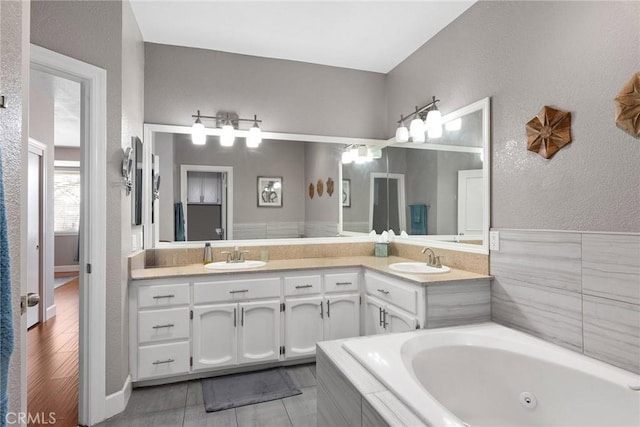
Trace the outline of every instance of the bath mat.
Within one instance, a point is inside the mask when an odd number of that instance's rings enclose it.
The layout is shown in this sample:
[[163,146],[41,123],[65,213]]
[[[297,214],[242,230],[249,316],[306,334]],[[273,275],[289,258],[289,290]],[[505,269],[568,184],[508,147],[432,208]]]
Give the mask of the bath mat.
[[295,385],[284,368],[276,368],[262,371],[229,375],[201,380],[205,409],[208,413],[247,405],[275,400],[300,394],[302,393]]

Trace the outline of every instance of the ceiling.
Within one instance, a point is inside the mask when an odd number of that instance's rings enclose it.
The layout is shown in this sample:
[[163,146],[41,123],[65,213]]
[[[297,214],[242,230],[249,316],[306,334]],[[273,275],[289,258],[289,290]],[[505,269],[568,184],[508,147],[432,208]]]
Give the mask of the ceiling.
[[80,83],[37,70],[31,69],[30,74],[30,88],[37,91],[42,95],[53,101],[54,126],[54,145],[68,147],[80,147],[80,132],[81,90]]
[[131,5],[145,41],[150,42],[208,49],[255,56],[283,59],[384,73],[391,70],[471,6],[476,1],[362,1],[241,1],[164,1],[132,0]]

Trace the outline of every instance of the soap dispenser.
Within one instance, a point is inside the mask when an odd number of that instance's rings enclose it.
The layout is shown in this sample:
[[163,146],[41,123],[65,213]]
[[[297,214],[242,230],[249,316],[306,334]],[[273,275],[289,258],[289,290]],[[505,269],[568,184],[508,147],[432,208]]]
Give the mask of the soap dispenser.
[[203,260],[203,264],[208,264],[213,262],[213,257],[211,245],[208,241],[207,243],[205,243]]

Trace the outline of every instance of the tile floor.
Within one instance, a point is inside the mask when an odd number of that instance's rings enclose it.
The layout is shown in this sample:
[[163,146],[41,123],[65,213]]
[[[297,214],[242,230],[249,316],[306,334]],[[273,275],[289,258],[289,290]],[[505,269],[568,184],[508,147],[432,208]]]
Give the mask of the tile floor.
[[262,426],[295,427],[316,426],[316,390],[315,363],[286,368],[296,386],[304,393],[293,397],[211,413],[207,413],[204,408],[201,385],[199,380],[161,386],[134,389],[126,410],[122,413],[100,424],[101,427],[129,426],[178,427],[203,427],[207,426],[228,427]]

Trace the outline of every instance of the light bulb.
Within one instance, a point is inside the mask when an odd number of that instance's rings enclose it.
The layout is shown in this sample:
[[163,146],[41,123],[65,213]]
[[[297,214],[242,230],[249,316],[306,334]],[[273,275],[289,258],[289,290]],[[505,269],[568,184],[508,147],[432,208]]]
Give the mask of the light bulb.
[[439,110],[435,109],[432,109],[432,110],[428,112],[425,122],[426,128],[428,130],[442,126],[442,116]]
[[205,127],[201,122],[198,117],[192,127],[192,143],[195,145],[206,145],[206,140]]
[[424,122],[417,116],[411,121],[410,125],[409,132],[413,142],[416,143],[420,143],[425,141],[425,135]]
[[397,129],[396,132],[395,138],[396,142],[401,143],[407,142],[409,139],[409,132],[404,123],[404,118],[401,114],[400,120],[400,124]]
[[233,146],[235,138],[234,133],[234,127],[229,124],[227,124],[222,126],[222,132],[220,138],[220,142],[221,146],[229,147]]
[[261,131],[257,124],[253,124],[255,125],[249,129],[249,133],[246,139],[246,146],[250,148],[257,148],[260,144],[262,139],[261,136]]

